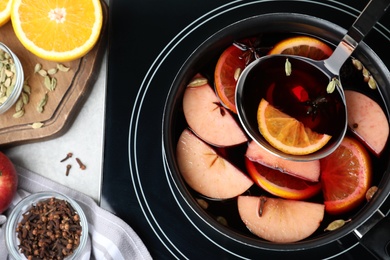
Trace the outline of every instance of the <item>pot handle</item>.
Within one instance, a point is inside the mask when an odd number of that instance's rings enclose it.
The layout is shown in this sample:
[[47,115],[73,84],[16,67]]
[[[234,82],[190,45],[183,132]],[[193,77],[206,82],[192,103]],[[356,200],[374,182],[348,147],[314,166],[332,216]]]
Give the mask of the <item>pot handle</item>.
[[390,259],[390,216],[383,217],[382,213],[382,218],[360,238],[360,244],[373,254],[376,258],[381,259]]

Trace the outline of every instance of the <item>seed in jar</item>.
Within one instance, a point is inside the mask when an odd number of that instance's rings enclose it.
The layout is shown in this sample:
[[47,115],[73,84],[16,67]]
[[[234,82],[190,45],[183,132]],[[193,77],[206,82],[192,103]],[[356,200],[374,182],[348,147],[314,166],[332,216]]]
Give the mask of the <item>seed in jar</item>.
[[23,219],[17,224],[16,231],[19,242],[19,251],[28,258],[33,255],[37,256],[41,259],[63,259],[67,256],[71,255],[79,246],[82,229],[79,215],[67,201],[52,197],[43,201],[31,205],[27,212],[22,215]]
[[2,50],[0,50],[0,94],[1,98],[0,100],[0,104],[4,103],[10,95],[11,94],[15,84],[16,80],[14,63],[12,59],[7,53]]

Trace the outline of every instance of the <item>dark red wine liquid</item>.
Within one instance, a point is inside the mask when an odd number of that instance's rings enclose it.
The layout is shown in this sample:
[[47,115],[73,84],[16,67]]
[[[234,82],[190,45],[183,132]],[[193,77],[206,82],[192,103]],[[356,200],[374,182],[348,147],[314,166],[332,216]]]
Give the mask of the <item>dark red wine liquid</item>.
[[248,74],[246,82],[248,85],[243,93],[243,107],[248,105],[247,110],[252,114],[247,118],[257,119],[256,115],[258,106],[262,98],[278,109],[301,122],[307,127],[317,132],[337,136],[343,131],[345,124],[345,109],[340,92],[336,89],[333,93],[329,94],[326,90],[330,80],[323,72],[299,59],[289,58],[292,70],[290,75],[287,77],[285,67],[286,57],[277,57],[266,59],[254,67],[252,71]]

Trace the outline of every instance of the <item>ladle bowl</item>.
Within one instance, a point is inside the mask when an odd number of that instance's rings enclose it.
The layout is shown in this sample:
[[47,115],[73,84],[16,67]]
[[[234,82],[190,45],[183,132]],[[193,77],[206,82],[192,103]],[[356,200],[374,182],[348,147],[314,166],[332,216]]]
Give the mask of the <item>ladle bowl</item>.
[[[333,93],[327,93],[326,88],[331,79],[330,76],[307,63],[307,58],[295,56],[281,55],[268,55],[256,60],[247,66],[243,71],[237,83],[236,94],[236,106],[239,119],[242,126],[251,139],[271,153],[285,159],[297,161],[309,161],[324,158],[335,150],[344,138],[347,128],[347,114],[345,97],[342,89],[338,87]],[[310,123],[316,117],[320,117],[320,129],[326,129],[326,134],[332,136],[328,143],[323,147],[317,151],[303,155],[296,155],[283,152],[271,145],[263,136],[259,130],[257,115],[258,107],[262,97],[277,108],[283,107],[286,108],[284,112],[295,118],[299,117]],[[306,114],[308,107],[302,102],[296,101],[290,88],[298,85],[300,86],[305,85],[307,90],[312,98],[325,97],[328,103],[326,106],[326,118],[321,111],[315,112],[317,114]],[[285,76],[284,65],[287,57],[293,66],[292,72],[290,76]],[[295,71],[294,66],[299,66],[301,71]],[[321,85],[318,87],[313,86],[313,81]]]

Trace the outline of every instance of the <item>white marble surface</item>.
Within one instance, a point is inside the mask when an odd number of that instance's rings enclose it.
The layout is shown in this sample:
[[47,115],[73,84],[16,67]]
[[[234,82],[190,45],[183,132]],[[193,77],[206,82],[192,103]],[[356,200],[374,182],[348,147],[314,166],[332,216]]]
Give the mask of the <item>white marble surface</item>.
[[[7,149],[3,151],[14,163],[71,188],[82,192],[94,199],[95,201],[100,202],[102,179],[102,174],[104,135],[105,98],[106,88],[107,54],[104,56],[98,78],[84,104],[76,118],[68,130],[62,135],[56,138],[46,141],[40,141],[29,144],[18,145]],[[81,170],[74,158],[79,157],[83,163],[87,166],[86,170]],[[64,162],[60,162],[69,152],[73,152],[73,157]],[[73,165],[68,176],[65,175],[67,163]]]

